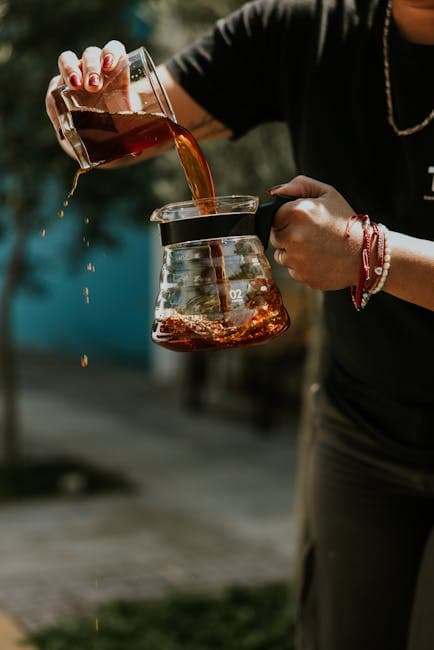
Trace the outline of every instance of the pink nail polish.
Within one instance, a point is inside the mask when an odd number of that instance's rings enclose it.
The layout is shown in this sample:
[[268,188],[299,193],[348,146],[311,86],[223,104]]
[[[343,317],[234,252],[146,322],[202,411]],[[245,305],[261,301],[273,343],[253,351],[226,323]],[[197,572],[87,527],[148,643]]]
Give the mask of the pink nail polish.
[[80,84],[80,79],[77,73],[72,73],[69,78],[69,80],[72,86],[77,87],[78,87],[82,84]]
[[89,86],[95,87],[99,86],[99,75],[94,73],[89,76],[88,81]]
[[113,63],[114,58],[113,55],[109,54],[108,54],[104,56],[103,61],[103,68],[107,69],[111,67]]

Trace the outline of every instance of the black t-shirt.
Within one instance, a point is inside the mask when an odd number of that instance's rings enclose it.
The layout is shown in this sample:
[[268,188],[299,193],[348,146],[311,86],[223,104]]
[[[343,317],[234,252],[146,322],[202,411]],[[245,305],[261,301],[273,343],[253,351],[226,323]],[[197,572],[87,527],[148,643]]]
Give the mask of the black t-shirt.
[[[290,129],[298,171],[335,186],[358,213],[365,213],[394,230],[425,239],[434,239],[434,121],[416,135],[397,137],[387,122],[382,41],[386,0],[255,0],[217,24],[209,34],[167,63],[172,74],[196,101],[239,136],[263,122],[284,121]],[[366,309],[356,313],[347,290],[325,292],[325,318],[329,336],[329,355],[325,381],[330,394],[348,414],[380,435],[389,436],[408,445],[434,447],[434,313],[383,292],[373,297]],[[401,129],[420,122],[434,106],[434,47],[411,44],[399,35],[392,21],[390,36],[390,64],[396,121]]]

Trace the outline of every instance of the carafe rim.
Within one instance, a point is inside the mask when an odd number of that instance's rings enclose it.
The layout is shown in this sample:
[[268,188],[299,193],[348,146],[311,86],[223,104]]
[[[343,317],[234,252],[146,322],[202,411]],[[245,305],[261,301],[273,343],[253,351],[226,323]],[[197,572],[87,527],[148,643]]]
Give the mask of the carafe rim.
[[[259,197],[252,195],[233,194],[213,197],[206,197],[195,200],[189,200],[169,203],[153,211],[150,218],[150,222],[157,222],[161,223],[182,220],[211,217],[217,215],[251,213],[256,213],[259,205]],[[201,213],[200,207],[205,205],[209,206],[210,202],[216,206],[214,210],[206,213]]]

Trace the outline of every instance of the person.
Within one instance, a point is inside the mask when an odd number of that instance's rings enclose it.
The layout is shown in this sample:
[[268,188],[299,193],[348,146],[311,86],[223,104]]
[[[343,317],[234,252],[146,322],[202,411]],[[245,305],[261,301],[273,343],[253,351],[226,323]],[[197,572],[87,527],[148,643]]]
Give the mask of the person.
[[[278,209],[271,236],[277,262],[286,267],[292,279],[324,292],[325,353],[313,417],[315,435],[309,457],[304,508],[305,526],[298,614],[298,645],[305,650],[432,650],[434,633],[434,251],[434,0],[254,0],[219,22],[203,37],[157,69],[180,122],[200,139],[237,138],[263,122],[285,121],[290,131],[299,176],[269,191],[298,198]],[[66,51],[59,58],[59,76],[51,80],[46,107],[57,131],[58,126],[50,91],[60,82],[93,93],[100,91],[102,75],[111,75],[125,52],[123,44],[113,40],[102,48],[90,47],[80,56]],[[67,142],[60,143],[70,153]]]

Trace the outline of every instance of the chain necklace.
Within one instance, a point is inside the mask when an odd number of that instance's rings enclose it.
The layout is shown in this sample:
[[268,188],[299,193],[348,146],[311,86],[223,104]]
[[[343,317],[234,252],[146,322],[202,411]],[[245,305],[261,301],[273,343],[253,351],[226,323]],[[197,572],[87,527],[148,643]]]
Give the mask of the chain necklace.
[[423,129],[434,119],[434,109],[427,115],[423,121],[411,127],[404,129],[399,129],[396,123],[394,113],[392,96],[391,81],[389,58],[389,35],[392,12],[392,0],[388,0],[383,33],[383,46],[384,66],[385,88],[387,104],[388,118],[388,122],[398,136],[406,136],[414,134],[421,131]]

